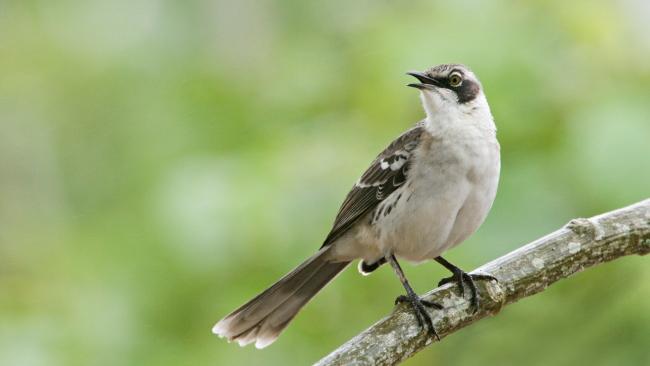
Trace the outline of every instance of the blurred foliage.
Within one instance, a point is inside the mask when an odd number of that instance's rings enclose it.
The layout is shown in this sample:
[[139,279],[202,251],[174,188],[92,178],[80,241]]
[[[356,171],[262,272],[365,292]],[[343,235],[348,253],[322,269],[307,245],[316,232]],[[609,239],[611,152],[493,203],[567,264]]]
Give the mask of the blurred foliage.
[[[470,66],[482,80],[498,125],[503,157],[502,180],[494,208],[479,232],[447,257],[468,270],[563,225],[572,217],[593,215],[647,198],[650,185],[650,4],[646,1],[473,1],[435,2],[252,0],[224,1],[4,1],[0,2],[0,365],[206,365],[305,364],[315,361],[390,311],[401,288],[388,267],[365,279],[350,268],[310,303],[274,345],[262,351],[228,344],[209,333],[215,321],[285,273],[318,248],[347,190],[367,164],[393,137],[423,116],[415,90],[403,86],[410,81],[403,73],[440,63],[461,62]],[[414,357],[406,365],[650,365],[650,285],[647,258],[634,257],[592,269],[454,335]],[[430,289],[446,272],[436,264],[405,268],[417,290]]]

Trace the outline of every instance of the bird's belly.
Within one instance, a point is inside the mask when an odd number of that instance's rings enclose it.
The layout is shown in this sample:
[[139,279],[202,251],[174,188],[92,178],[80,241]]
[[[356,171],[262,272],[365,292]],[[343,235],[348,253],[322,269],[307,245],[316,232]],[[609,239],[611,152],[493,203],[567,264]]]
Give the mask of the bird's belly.
[[467,174],[467,170],[461,170],[443,175],[438,175],[436,179],[419,180],[430,183],[426,186],[406,185],[402,196],[407,198],[391,204],[392,208],[391,213],[379,217],[380,222],[373,225],[378,231],[379,246],[383,253],[391,252],[401,258],[414,262],[419,262],[439,256],[446,250],[460,243],[476,231],[485,219],[494,199],[498,182],[499,161],[482,170],[480,175]]
[[[461,243],[476,231],[484,221],[492,205],[496,192],[496,184],[488,186],[477,186],[472,190],[459,210],[452,228],[448,236],[444,250],[450,249]],[[436,256],[442,254],[438,253]]]
[[407,201],[396,203],[390,214],[381,218],[375,227],[378,228],[379,245],[384,253],[392,252],[399,257],[414,262],[418,262],[432,258],[430,255],[442,252],[447,246],[447,239],[454,226],[456,216],[467,196],[469,188],[468,182],[463,179],[449,179],[437,185],[437,190],[432,190],[428,187],[406,187],[412,190],[411,195],[406,197]]

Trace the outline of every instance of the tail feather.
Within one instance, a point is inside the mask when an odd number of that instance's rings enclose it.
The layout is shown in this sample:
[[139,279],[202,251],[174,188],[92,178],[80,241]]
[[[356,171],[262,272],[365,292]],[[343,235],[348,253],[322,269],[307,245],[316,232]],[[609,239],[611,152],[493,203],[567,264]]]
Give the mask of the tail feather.
[[242,346],[255,342],[257,348],[263,348],[274,342],[282,331],[306,303],[350,263],[348,262],[330,262],[327,257],[330,248],[326,246],[266,290],[219,321],[213,328],[213,333],[223,337],[227,337],[229,341],[235,340]]

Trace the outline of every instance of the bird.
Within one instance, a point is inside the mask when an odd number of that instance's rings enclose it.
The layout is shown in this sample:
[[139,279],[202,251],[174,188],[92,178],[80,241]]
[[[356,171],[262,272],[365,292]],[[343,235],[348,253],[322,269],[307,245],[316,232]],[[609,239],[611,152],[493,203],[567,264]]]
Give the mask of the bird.
[[211,332],[243,346],[254,343],[258,349],[272,344],[305,304],[353,261],[359,260],[358,271],[366,276],[388,262],[399,279],[407,294],[396,297],[395,303],[409,303],[420,328],[439,340],[427,308],[442,309],[442,305],[421,299],[412,288],[397,259],[417,263],[434,260],[451,272],[451,276],[441,280],[438,284],[455,283],[459,288],[460,297],[465,295],[465,285],[470,289],[470,306],[476,311],[480,305],[475,281],[498,280],[489,274],[469,274],[444,259],[441,254],[464,241],[481,226],[491,208],[496,195],[500,172],[500,147],[492,114],[479,79],[467,66],[460,64],[441,64],[422,71],[407,72],[418,81],[407,85],[418,90],[426,117],[396,138],[376,157],[347,194],[335,218],[332,228],[317,252],[264,291],[217,322]]

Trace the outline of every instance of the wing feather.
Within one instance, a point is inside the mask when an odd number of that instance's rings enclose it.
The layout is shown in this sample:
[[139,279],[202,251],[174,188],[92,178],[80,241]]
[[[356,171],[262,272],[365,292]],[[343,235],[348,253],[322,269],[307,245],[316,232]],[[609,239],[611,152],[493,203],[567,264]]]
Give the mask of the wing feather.
[[323,247],[331,244],[353,226],[357,221],[374,208],[394,191],[406,182],[411,164],[411,158],[414,150],[419,144],[421,136],[424,131],[424,123],[421,121],[396,139],[381,153],[375,159],[347,195],[339,210],[331,230],[324,242]]

